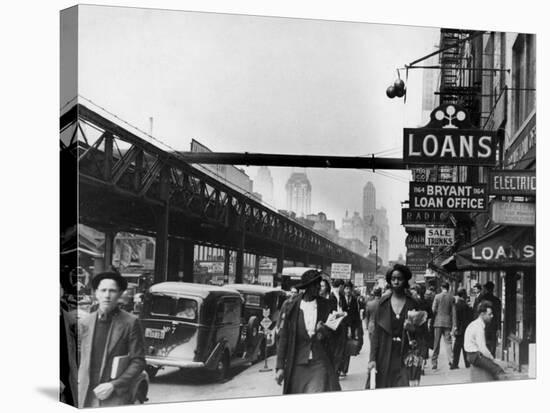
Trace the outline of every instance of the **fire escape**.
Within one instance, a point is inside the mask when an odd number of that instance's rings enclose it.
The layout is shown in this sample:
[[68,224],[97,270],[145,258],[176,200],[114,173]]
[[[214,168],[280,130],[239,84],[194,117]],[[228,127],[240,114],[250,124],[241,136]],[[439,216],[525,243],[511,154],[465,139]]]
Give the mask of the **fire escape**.
[[444,50],[440,55],[441,77],[439,94],[441,103],[452,103],[462,106],[469,111],[472,123],[479,127],[480,117],[480,106],[479,99],[481,92],[481,78],[476,66],[477,63],[474,55],[475,47],[475,40],[471,41],[463,41],[467,38],[476,33],[473,31],[468,31],[452,29],[441,29],[440,50]]

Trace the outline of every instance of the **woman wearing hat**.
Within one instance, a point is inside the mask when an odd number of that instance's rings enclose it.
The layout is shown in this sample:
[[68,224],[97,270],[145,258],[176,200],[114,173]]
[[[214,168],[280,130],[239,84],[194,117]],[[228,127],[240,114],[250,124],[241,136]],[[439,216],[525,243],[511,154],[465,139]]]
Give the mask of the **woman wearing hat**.
[[[409,280],[413,277],[410,270],[406,265],[396,264],[386,273],[386,280],[391,287],[391,292],[380,299],[378,310],[375,316],[374,324],[374,331],[371,344],[370,359],[368,366],[369,374],[372,369],[376,369],[376,388],[409,386],[408,370],[404,363],[404,357],[408,354],[410,347],[407,331],[412,332],[412,327],[404,324],[409,310],[418,310],[418,304],[407,291]],[[367,389],[370,385],[367,379]]]
[[302,276],[301,282],[297,287],[305,291],[292,299],[283,314],[277,350],[276,373],[276,380],[279,385],[284,382],[283,389],[283,394],[313,393],[340,390],[338,379],[335,372],[333,356],[334,352],[334,331],[328,328],[325,324],[332,310],[330,302],[326,299],[319,296],[322,274],[316,270],[308,270]]

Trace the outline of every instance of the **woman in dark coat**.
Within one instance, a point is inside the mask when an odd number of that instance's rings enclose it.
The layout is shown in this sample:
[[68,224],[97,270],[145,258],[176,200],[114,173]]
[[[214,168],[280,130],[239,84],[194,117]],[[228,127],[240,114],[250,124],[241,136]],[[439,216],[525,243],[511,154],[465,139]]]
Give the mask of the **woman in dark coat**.
[[[335,332],[324,324],[332,311],[330,302],[326,299],[319,296],[321,277],[320,271],[310,270],[304,273],[300,284],[296,288],[305,289],[303,293],[291,299],[283,314],[281,314],[282,320],[276,360],[276,380],[279,385],[284,381],[283,394],[309,393],[341,390],[334,365],[334,346]],[[310,320],[311,314],[315,314],[315,320],[314,331],[309,335],[306,319]],[[302,302],[310,308],[310,313],[306,315],[306,309],[302,307]],[[316,307],[316,313],[312,309]]]
[[[414,340],[415,336],[412,327],[408,327],[409,335],[404,325],[409,310],[418,310],[418,304],[407,291],[408,281],[413,277],[409,268],[397,263],[386,275],[387,282],[391,285],[391,293],[384,296],[380,299],[378,310],[375,317],[375,325],[368,367],[368,378],[372,369],[376,369],[376,388],[381,388],[409,386],[409,376],[407,368],[404,363],[404,358],[410,350],[409,337]],[[369,379],[366,388],[370,387]]]

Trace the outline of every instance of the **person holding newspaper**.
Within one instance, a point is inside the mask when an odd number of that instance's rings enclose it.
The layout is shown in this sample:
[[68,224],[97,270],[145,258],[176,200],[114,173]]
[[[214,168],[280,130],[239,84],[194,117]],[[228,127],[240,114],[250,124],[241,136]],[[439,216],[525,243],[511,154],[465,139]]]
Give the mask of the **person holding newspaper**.
[[303,273],[300,284],[296,287],[305,291],[294,298],[289,304],[281,315],[282,319],[277,353],[276,370],[276,380],[279,385],[283,383],[283,394],[311,393],[341,390],[334,365],[334,352],[336,331],[345,314],[333,310],[331,303],[326,299],[319,296],[321,281],[322,277],[321,272],[312,269]]

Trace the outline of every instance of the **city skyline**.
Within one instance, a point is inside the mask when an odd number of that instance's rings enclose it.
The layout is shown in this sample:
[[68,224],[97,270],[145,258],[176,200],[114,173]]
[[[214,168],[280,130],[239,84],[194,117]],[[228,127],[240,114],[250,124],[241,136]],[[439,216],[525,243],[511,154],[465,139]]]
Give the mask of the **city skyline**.
[[[79,17],[79,94],[83,103],[95,109],[103,108],[142,131],[149,130],[150,118],[154,119],[154,140],[142,133],[144,138],[166,149],[186,151],[191,139],[197,139],[214,152],[235,152],[357,156],[401,156],[402,127],[415,127],[425,123],[422,113],[422,71],[409,71],[407,86],[407,104],[386,98],[386,87],[396,79],[395,68],[431,52],[439,36],[439,28],[366,24],[209,13],[177,12],[171,15],[170,25],[165,22],[168,11],[81,6],[87,11]],[[405,239],[405,233],[400,224],[401,202],[407,198],[410,171],[390,171],[316,169],[308,168],[307,175],[314,189],[311,196],[311,213],[322,211],[339,222],[345,209],[362,211],[362,188],[369,179],[380,189],[377,198],[387,209],[390,228],[391,258],[405,252],[405,246],[391,240]],[[274,204],[285,209],[284,185],[290,174],[290,168],[271,168],[274,187]],[[147,27],[147,34],[139,43],[135,41],[135,27]],[[253,178],[258,168],[236,165]],[[62,102],[70,101],[74,96],[60,96]]]

